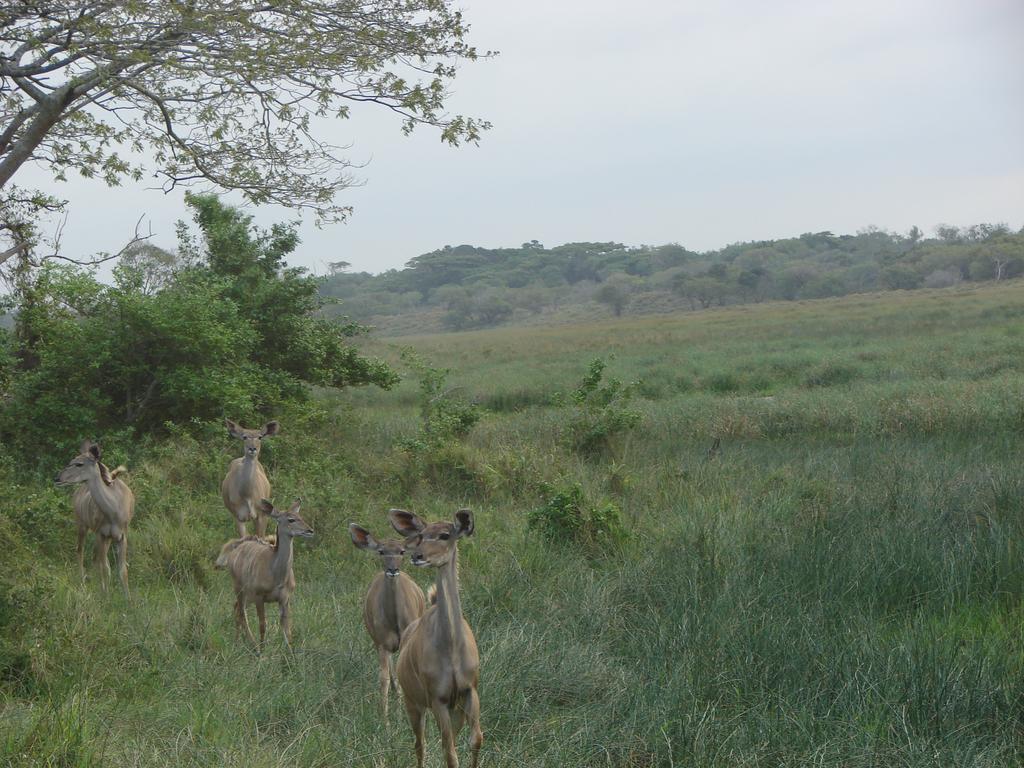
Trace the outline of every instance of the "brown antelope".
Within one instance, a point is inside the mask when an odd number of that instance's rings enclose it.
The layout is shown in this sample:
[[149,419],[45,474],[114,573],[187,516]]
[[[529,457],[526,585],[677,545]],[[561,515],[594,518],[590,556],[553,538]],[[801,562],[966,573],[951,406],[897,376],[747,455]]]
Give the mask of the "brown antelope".
[[261,500],[271,496],[271,487],[263,468],[258,459],[263,437],[277,435],[280,423],[272,421],[257,430],[243,428],[231,420],[225,419],[225,425],[230,435],[244,442],[244,452],[242,457],[233,460],[222,483],[222,497],[225,505],[234,517],[240,539],[246,536],[246,521],[255,520],[256,536],[262,538],[266,529],[266,517],[261,512]]
[[100,461],[102,453],[98,445],[86,439],[81,445],[80,452],[54,479],[59,486],[81,483],[72,496],[77,528],[77,554],[81,578],[85,580],[84,557],[84,541],[88,531],[95,531],[96,537],[94,559],[100,571],[102,589],[107,591],[110,575],[108,556],[110,545],[114,544],[119,577],[126,597],[129,597],[127,566],[127,529],[134,512],[134,494],[120,477],[125,471],[123,466],[111,471]]
[[280,624],[286,647],[290,649],[291,634],[289,604],[296,585],[293,570],[293,537],[312,538],[313,530],[299,515],[300,501],[296,500],[287,511],[275,509],[270,501],[263,499],[260,503],[262,513],[274,519],[277,524],[276,540],[266,540],[253,535],[231,540],[224,544],[215,563],[215,567],[228,569],[232,575],[236,597],[235,610],[236,632],[244,631],[251,642],[256,642],[247,619],[246,604],[251,601],[255,604],[258,617],[260,638],[258,647],[262,647],[266,631],[265,602],[278,603],[280,608]]
[[436,601],[421,618],[409,626],[403,637],[397,665],[397,673],[409,719],[415,736],[415,748],[418,768],[423,768],[425,715],[428,709],[432,711],[440,732],[448,768],[458,768],[455,740],[465,720],[471,729],[472,767],[476,768],[483,739],[480,723],[477,687],[479,667],[478,649],[471,628],[462,616],[457,575],[457,543],[460,538],[472,535],[474,528],[472,512],[464,509],[457,512],[453,522],[426,523],[413,513],[394,509],[389,512],[390,521],[396,530],[407,537],[406,546],[412,549],[411,561],[415,566],[437,568]]
[[397,685],[392,666],[392,654],[399,649],[401,639],[409,625],[424,613],[426,600],[423,591],[408,575],[399,570],[406,551],[401,541],[390,539],[379,542],[366,530],[353,522],[349,527],[351,537],[355,547],[380,554],[383,571],[377,574],[371,583],[364,604],[363,617],[366,628],[377,649],[380,667],[380,685],[384,718],[387,719],[389,687],[397,691]]

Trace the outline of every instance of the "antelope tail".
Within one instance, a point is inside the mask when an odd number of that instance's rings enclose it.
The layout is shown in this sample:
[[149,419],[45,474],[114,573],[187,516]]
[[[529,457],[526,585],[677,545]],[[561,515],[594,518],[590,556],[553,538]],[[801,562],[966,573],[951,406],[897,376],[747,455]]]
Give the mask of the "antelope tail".
[[106,485],[110,485],[113,483],[114,479],[123,474],[127,474],[127,469],[124,465],[120,465],[112,471],[100,461],[99,467],[101,478]]

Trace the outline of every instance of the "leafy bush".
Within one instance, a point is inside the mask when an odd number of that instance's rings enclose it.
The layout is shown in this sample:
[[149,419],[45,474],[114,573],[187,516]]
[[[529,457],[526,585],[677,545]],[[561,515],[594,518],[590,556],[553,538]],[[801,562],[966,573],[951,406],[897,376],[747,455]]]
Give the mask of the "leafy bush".
[[18,501],[7,510],[8,517],[21,531],[24,540],[30,541],[47,554],[53,555],[63,551],[71,540],[72,522],[70,495],[52,487],[46,488],[15,486],[9,489],[11,493]]
[[[628,407],[637,384],[623,384],[620,380],[613,378],[602,384],[606,363],[599,357],[591,362],[579,387],[568,395],[568,402],[573,410],[563,435],[563,441],[571,450],[585,456],[598,456],[611,448],[613,439],[634,429],[641,421],[643,414]],[[558,402],[565,402],[565,397],[558,397]]]
[[458,395],[458,388],[445,388],[450,370],[434,368],[409,348],[402,352],[402,360],[419,378],[419,396],[421,416],[421,427],[417,437],[406,443],[406,447],[413,450],[421,450],[444,445],[464,437],[480,419],[480,411],[476,404],[467,401]]
[[210,195],[189,195],[185,199],[195,213],[204,247],[200,249],[188,232],[181,228],[181,249],[188,261],[204,263],[209,271],[226,282],[225,295],[255,332],[257,344],[252,353],[253,360],[266,370],[277,371],[298,381],[332,387],[372,384],[388,388],[397,383],[398,375],[381,361],[362,357],[346,340],[366,330],[357,324],[333,322],[320,313],[326,302],[319,294],[320,280],[307,274],[305,268],[287,267],[285,260],[300,244],[295,224],[274,224],[269,231],[252,226],[252,217]]
[[225,283],[207,274],[194,273],[155,295],[141,295],[118,283],[111,287],[99,286],[94,308],[79,317],[51,317],[46,325],[38,324],[39,338],[35,350],[37,365],[16,375],[2,418],[7,439],[27,451],[64,452],[84,436],[95,436],[128,425],[142,433],[160,429],[164,421],[186,422],[193,418],[212,419],[227,411],[250,414],[266,403],[288,396],[250,357],[259,341],[232,303],[223,296]]
[[0,383],[10,369],[8,358],[17,358],[0,416],[0,433],[26,455],[61,454],[85,436],[97,437],[119,429],[141,434],[165,431],[165,424],[211,421],[230,413],[236,419],[255,419],[286,404],[308,401],[310,384],[331,387],[372,384],[387,388],[397,382],[397,374],[382,362],[361,356],[347,341],[362,330],[357,326],[330,321],[322,315],[317,280],[300,269],[287,267],[284,260],[299,243],[293,225],[276,225],[268,232],[253,227],[248,216],[210,196],[187,195],[201,233],[201,244],[181,225],[181,257],[171,269],[162,261],[159,282],[148,280],[140,256],[116,269],[114,286],[100,284],[91,272],[48,261],[22,286],[13,355],[6,344],[0,344]]
[[620,510],[613,502],[605,500],[597,504],[591,504],[586,498],[582,487],[577,482],[559,488],[545,483],[541,489],[547,498],[543,505],[530,511],[527,517],[528,527],[550,542],[559,543],[576,543],[592,549],[623,542],[628,536],[628,531],[623,524]]
[[457,388],[445,387],[450,370],[434,368],[409,348],[402,353],[402,360],[419,377],[420,428],[416,436],[399,443],[406,456],[401,478],[404,487],[409,492],[421,478],[456,495],[472,495],[482,492],[486,486],[482,473],[459,441],[466,436],[479,420],[481,413],[477,406],[459,396]]

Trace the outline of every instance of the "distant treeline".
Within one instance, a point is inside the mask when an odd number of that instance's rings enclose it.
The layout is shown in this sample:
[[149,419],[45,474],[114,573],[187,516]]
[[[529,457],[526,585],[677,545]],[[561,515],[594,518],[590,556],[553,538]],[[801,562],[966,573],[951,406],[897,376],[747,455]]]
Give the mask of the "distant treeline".
[[375,274],[347,272],[347,262],[335,262],[321,289],[325,296],[341,299],[339,311],[359,321],[431,310],[443,310],[443,325],[452,329],[494,326],[520,317],[598,301],[615,314],[651,311],[651,307],[699,309],[734,304],[821,298],[878,290],[948,287],[964,281],[1004,280],[1024,274],[1024,229],[1014,233],[1006,224],[980,224],[963,228],[940,226],[930,238],[915,226],[906,235],[869,227],[853,235],[836,235],[830,232],[807,233],[795,238],[732,244],[719,250],[697,253],[677,244],[632,247],[613,242],[580,242],[547,248],[535,240],[516,248],[488,249],[469,245],[449,246],[411,259],[404,269]]

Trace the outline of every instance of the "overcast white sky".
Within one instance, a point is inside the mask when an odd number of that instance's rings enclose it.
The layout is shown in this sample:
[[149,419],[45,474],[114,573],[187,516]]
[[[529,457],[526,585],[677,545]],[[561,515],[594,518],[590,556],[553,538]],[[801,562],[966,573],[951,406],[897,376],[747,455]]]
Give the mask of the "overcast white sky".
[[[495,125],[478,147],[448,148],[429,130],[404,138],[394,117],[367,105],[329,128],[332,142],[351,145],[350,159],[369,163],[360,173],[366,184],[339,198],[356,209],[349,222],[317,230],[308,218],[302,225],[303,243],[292,261],[322,271],[328,261],[347,260],[358,270],[379,272],[446,244],[513,246],[535,238],[548,246],[582,240],[656,244],[676,242],[701,251],[737,241],[780,237],[821,230],[850,233],[869,224],[896,230],[995,220],[1024,225],[1024,3],[1020,0],[717,0],[637,0],[627,3],[604,0],[466,0],[462,5],[478,48],[500,50],[500,57],[465,66],[455,84],[451,111],[488,118]],[[181,196],[129,186],[112,190],[93,180],[54,184],[42,170],[18,175],[19,185],[40,187],[71,201],[62,244],[68,256],[117,249],[143,214],[161,246],[174,247],[174,221],[186,216]],[[279,208],[255,211],[261,224],[295,217]]]

